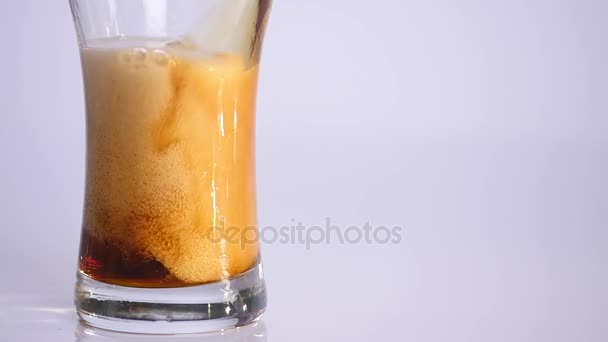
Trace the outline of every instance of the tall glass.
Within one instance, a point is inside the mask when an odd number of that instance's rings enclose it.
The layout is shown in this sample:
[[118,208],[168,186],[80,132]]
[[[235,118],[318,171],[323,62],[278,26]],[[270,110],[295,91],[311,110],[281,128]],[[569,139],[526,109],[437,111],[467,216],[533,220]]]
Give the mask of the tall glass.
[[85,200],[75,302],[80,317],[89,324],[105,329],[145,333],[205,332],[239,326],[256,321],[265,310],[266,297],[257,236],[254,148],[256,88],[262,42],[271,0],[70,0],[79,41],[86,99],[87,144]]

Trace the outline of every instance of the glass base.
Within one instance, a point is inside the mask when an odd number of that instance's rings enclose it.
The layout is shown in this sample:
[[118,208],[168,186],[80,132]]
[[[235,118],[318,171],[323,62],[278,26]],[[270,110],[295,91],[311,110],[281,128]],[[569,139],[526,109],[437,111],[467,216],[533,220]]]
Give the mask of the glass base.
[[98,328],[123,332],[159,334],[198,333],[223,330],[243,326],[258,321],[266,307],[266,292],[261,263],[251,270],[233,279],[198,286],[179,288],[136,288],[113,285],[97,281],[80,272],[78,273],[75,294],[75,305],[79,316],[87,323]]

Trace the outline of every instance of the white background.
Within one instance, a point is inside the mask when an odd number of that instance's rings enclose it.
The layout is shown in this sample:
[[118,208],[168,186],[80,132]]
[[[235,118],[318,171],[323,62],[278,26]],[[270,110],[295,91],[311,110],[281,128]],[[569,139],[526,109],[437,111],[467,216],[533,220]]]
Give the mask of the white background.
[[[608,19],[608,2],[601,0],[416,0],[402,1],[276,0],[264,51],[258,110],[258,178],[260,225],[289,226],[292,218],[307,225],[323,225],[327,216],[341,226],[370,224],[404,227],[403,241],[396,245],[314,245],[309,252],[301,245],[266,244],[263,250],[269,297],[264,331],[244,334],[247,341],[373,340],[429,341],[608,341]],[[79,327],[71,306],[81,215],[84,178],[84,117],[78,52],[67,1],[2,0],[0,22],[4,42],[0,56],[0,217],[0,341],[97,341]]]

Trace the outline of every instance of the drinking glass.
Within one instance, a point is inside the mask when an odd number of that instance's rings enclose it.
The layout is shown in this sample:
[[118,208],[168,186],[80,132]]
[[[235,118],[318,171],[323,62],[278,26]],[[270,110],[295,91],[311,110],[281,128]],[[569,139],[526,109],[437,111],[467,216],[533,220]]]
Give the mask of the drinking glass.
[[75,293],[75,306],[80,317],[89,324],[104,329],[141,333],[188,333],[220,330],[249,324],[259,319],[266,306],[266,295],[257,236],[255,169],[255,105],[261,48],[271,0],[70,0],[80,48],[85,93],[87,145],[85,197],[78,272]]

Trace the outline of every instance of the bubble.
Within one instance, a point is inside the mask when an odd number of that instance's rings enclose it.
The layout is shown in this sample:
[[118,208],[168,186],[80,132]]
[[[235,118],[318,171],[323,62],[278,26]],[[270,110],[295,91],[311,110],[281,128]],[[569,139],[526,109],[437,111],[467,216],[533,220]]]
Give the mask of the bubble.
[[142,62],[146,60],[148,53],[146,49],[144,48],[134,48],[132,52],[133,56],[133,58],[135,61]]
[[167,66],[170,58],[167,52],[164,51],[159,49],[157,49],[153,51],[153,53],[152,58],[155,63],[161,66]]
[[177,40],[169,41],[165,43],[165,46],[169,48],[183,50],[191,50],[195,49],[196,46],[191,42],[187,40],[183,39],[181,40]]
[[144,48],[134,48],[122,54],[121,55],[120,57],[123,62],[136,66],[146,61],[148,54],[147,50]]
[[165,43],[166,46],[172,48],[176,48],[184,46],[182,45],[184,44],[180,41],[176,40],[172,40]]

